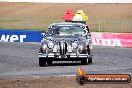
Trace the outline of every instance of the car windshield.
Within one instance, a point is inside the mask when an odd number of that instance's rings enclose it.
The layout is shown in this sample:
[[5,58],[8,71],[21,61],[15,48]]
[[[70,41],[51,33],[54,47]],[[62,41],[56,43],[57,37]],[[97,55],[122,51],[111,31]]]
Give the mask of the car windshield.
[[84,29],[82,27],[76,26],[52,26],[52,28],[50,28],[48,33],[51,34],[84,34]]
[[84,32],[83,28],[79,27],[61,27],[59,31],[60,34],[79,34],[82,33],[80,34],[84,33]]

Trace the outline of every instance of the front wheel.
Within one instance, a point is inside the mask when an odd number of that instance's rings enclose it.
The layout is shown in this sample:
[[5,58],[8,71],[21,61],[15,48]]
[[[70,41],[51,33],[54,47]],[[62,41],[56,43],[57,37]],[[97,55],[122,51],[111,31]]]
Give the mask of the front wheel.
[[89,59],[85,58],[81,60],[81,64],[83,65],[87,65],[88,64],[88,60]]
[[39,66],[42,67],[46,66],[46,60],[42,58],[39,58]]
[[92,56],[91,51],[88,45],[87,49],[88,47],[87,51],[89,56],[88,61],[88,63],[92,63]]
[[49,65],[52,65],[52,61],[50,60],[51,61],[47,61],[48,66]]
[[92,63],[92,58],[93,57],[89,58],[88,63]]

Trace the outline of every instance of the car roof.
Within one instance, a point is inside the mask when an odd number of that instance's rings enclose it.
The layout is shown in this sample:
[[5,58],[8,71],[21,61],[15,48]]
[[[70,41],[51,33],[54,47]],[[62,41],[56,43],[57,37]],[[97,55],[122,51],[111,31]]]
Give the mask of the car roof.
[[79,23],[66,22],[61,22],[59,23],[55,23],[51,24],[52,26],[54,25],[58,26],[57,25],[59,26],[60,25],[67,25],[80,26],[85,26],[85,24]]

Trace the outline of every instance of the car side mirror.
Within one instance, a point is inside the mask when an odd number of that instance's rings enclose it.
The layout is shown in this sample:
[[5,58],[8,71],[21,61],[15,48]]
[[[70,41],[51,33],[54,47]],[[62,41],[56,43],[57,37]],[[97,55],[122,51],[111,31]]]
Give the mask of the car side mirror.
[[91,33],[88,33],[87,36],[91,36]]

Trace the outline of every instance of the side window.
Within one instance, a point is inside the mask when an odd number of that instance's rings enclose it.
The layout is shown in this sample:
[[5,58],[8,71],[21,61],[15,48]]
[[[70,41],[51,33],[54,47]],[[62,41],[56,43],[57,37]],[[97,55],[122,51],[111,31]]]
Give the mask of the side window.
[[50,35],[59,34],[59,28],[57,27],[50,27],[52,28],[48,28],[47,32],[49,36]]
[[51,28],[51,26],[49,26],[46,32],[47,35],[49,35]]

